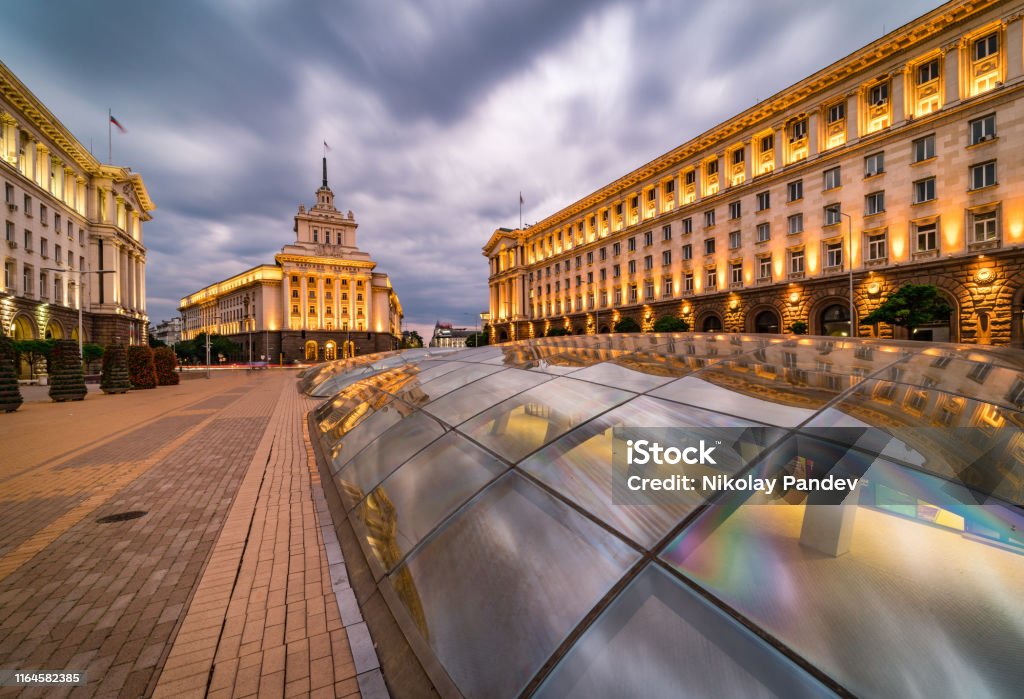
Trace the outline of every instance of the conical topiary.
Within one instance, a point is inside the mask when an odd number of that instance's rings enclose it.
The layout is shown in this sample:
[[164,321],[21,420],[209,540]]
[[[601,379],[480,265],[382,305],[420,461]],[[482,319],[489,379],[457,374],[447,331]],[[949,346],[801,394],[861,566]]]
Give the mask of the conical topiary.
[[17,410],[23,402],[18,383],[14,364],[15,354],[11,340],[7,336],[0,335],[0,410],[7,412],[12,412]]
[[126,351],[124,345],[115,343],[107,346],[103,354],[100,386],[102,391],[109,394],[126,393],[131,387],[129,376]]
[[159,347],[153,351],[158,386],[169,385],[179,385],[179,378],[178,374],[175,370],[177,367],[177,358],[173,349],[169,347]]
[[127,355],[130,381],[133,389],[151,389],[156,387],[157,379],[152,350],[149,346],[129,346]]
[[77,342],[70,340],[57,340],[54,345],[50,360],[50,367],[49,371],[50,385],[49,395],[52,400],[58,402],[83,400],[87,392],[82,367],[82,363]]

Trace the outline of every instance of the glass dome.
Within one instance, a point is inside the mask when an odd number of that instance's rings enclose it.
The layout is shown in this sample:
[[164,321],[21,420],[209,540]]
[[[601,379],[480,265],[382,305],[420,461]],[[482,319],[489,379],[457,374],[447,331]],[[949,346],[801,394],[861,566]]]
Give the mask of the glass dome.
[[[313,414],[314,434],[380,597],[432,683],[444,696],[497,697],[825,696],[846,693],[861,696],[1017,696],[1024,683],[1024,413],[1024,353],[1000,348],[863,339],[721,334],[644,334],[545,338],[445,353],[394,353],[362,364],[336,362],[301,380],[312,394],[337,389]],[[800,490],[690,492],[660,499],[616,490],[627,469],[614,458],[626,428],[653,435],[664,429],[693,430],[734,448],[720,463],[658,467],[687,475],[857,474],[857,489],[832,501]]]

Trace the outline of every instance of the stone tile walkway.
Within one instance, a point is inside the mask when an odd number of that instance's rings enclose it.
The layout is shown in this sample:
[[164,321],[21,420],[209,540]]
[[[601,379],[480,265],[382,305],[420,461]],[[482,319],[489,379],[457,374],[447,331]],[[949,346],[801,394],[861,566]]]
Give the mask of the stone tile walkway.
[[[276,372],[233,374],[120,396],[90,395],[86,402],[67,404],[28,403],[17,413],[0,416],[0,669],[85,670],[90,682],[81,688],[0,688],[0,696],[357,696],[356,671],[334,593],[318,507],[323,497],[307,451],[303,419],[311,404],[296,392],[293,372]],[[137,519],[101,524],[100,517],[130,511],[147,512]]]

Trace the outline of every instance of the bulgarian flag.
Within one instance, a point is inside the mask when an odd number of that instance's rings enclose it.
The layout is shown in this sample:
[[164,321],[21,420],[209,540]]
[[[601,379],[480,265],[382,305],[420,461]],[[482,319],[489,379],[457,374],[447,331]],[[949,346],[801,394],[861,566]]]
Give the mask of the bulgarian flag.
[[110,123],[118,128],[121,133],[126,133],[126,129],[122,125],[111,113],[109,116]]

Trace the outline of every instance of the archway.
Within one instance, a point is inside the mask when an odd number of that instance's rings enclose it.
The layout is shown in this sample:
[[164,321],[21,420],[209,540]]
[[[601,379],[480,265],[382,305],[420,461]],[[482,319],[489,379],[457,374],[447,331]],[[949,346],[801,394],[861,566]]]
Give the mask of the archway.
[[325,360],[330,361],[337,359],[337,344],[333,341],[326,341],[324,351],[324,356]]
[[342,357],[346,359],[355,356],[355,342],[350,340],[343,343],[342,347],[343,349]]
[[58,340],[63,339],[63,329],[59,322],[55,320],[50,320],[46,327],[44,335],[44,339],[49,340]]
[[498,342],[506,342],[509,338],[507,330],[502,329],[498,335]]
[[573,334],[580,335],[582,335],[586,333],[586,332],[585,328],[581,326],[578,326],[573,329]]
[[310,340],[305,343],[305,361],[316,361],[318,357],[318,345],[316,341]]
[[780,320],[779,315],[774,309],[763,309],[754,316],[753,325],[753,332],[761,334],[778,334],[780,331]]
[[710,313],[704,317],[701,323],[701,332],[721,332],[723,329],[723,322],[720,316],[715,313]]
[[605,325],[602,325],[599,330],[599,334],[609,334],[610,330],[609,326]]
[[[11,328],[11,335],[14,341],[30,340],[36,339],[35,326],[31,319],[24,315],[19,314],[14,318]],[[18,360],[16,369],[19,379],[25,379],[32,378],[32,367],[27,354],[21,353]]]
[[850,316],[848,304],[834,303],[825,307],[819,314],[819,324],[822,335],[841,337],[850,337]]

